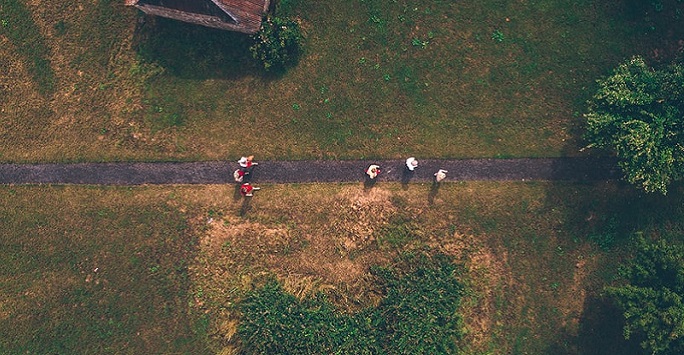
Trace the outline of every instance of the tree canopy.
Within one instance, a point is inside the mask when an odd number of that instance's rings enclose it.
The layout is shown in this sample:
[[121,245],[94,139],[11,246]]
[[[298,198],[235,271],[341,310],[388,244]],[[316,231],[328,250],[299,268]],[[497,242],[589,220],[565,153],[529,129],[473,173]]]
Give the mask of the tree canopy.
[[676,64],[657,70],[647,65],[643,58],[637,56],[619,65],[609,77],[598,80],[599,87],[589,104],[589,109],[585,117],[587,121],[587,131],[585,137],[589,142],[588,147],[596,147],[605,149],[614,153],[627,181],[636,185],[648,192],[659,192],[665,195],[671,182],[684,178],[684,67]]
[[636,255],[630,262],[622,267],[620,272],[627,282],[623,285],[616,287],[607,287],[606,292],[617,304],[622,310],[625,318],[624,337],[629,340],[634,334],[641,342],[642,347],[652,354],[684,354],[684,246],[670,244],[662,240],[655,242],[650,242],[641,237],[637,240]]

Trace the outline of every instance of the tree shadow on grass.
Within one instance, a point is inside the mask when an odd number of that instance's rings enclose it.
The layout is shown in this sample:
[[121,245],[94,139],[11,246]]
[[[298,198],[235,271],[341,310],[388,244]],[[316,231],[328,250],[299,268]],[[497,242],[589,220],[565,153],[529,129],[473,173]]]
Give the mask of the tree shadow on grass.
[[550,210],[561,206],[565,212],[563,220],[563,227],[579,241],[589,241],[606,252],[622,246],[629,241],[634,232],[643,231],[684,230],[684,190],[680,184],[673,185],[666,196],[655,193],[646,193],[623,181],[587,181],[583,182],[555,182],[550,184],[547,190],[545,208]]
[[249,47],[252,43],[251,35],[241,33],[210,28],[159,17],[145,16],[138,24],[134,35],[135,50],[144,61],[157,63],[165,69],[168,74],[185,79],[234,79],[246,76],[262,76],[266,77],[273,74],[268,74],[260,67],[260,63],[252,58]]
[[639,341],[635,339],[625,340],[623,336],[624,318],[619,309],[614,306],[609,300],[602,298],[596,298],[588,297],[585,302],[583,314],[580,320],[578,335],[574,336],[568,336],[553,344],[546,350],[546,354],[563,355],[579,354],[586,355],[611,355],[615,354],[628,355],[643,355],[647,353],[639,346]]

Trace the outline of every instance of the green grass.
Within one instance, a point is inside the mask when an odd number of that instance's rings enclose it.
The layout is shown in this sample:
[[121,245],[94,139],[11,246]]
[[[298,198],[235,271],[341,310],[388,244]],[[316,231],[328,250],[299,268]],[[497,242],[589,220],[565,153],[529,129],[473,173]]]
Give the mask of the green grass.
[[17,52],[26,63],[29,75],[31,75],[32,81],[36,83],[37,91],[43,96],[48,97],[53,94],[56,77],[51,67],[50,54],[50,49],[36,24],[32,19],[32,12],[25,6],[21,0],[8,0],[0,4],[0,33],[7,37],[15,47]]
[[[579,155],[581,124],[579,118],[598,78],[624,59],[638,53],[652,57],[656,47],[661,61],[670,55],[670,34],[676,39],[680,27],[669,11],[645,14],[651,8],[586,0],[570,5],[557,1],[534,1],[523,4],[495,1],[472,3],[417,0],[320,2],[290,1],[282,4],[283,13],[299,20],[306,36],[299,64],[279,75],[264,73],[250,56],[248,36],[154,18],[138,23],[139,13],[116,2],[101,0],[91,4],[42,4],[39,18],[26,33],[42,41],[23,41],[7,55],[25,59],[21,51],[31,43],[52,50],[35,57],[49,60],[56,79],[55,98],[41,102],[50,110],[29,113],[15,102],[32,95],[16,84],[39,79],[18,74],[9,77],[7,123],[2,161],[165,160],[223,159],[250,151],[263,158],[288,159],[421,156],[440,157],[522,157]],[[35,15],[36,9],[11,2],[18,8]],[[22,138],[27,144],[9,144]],[[19,12],[7,19],[11,25]],[[673,10],[682,4],[667,5]]]
[[[631,345],[621,340],[620,325],[614,309],[599,296],[601,288],[614,280],[616,264],[624,257],[629,233],[638,229],[648,236],[683,230],[682,187],[673,189],[671,196],[645,196],[617,184],[597,184],[484,182],[443,184],[430,203],[428,185],[412,184],[407,192],[398,184],[383,184],[365,194],[359,185],[266,185],[243,218],[241,201],[234,199],[231,186],[143,187],[138,188],[5,186],[0,191],[0,331],[5,335],[0,341],[0,352],[103,353],[131,352],[200,353],[235,350],[239,301],[265,279],[275,277],[283,283],[283,289],[301,298],[323,291],[338,311],[353,312],[379,303],[379,286],[366,276],[371,266],[392,266],[395,256],[408,252],[443,253],[465,267],[462,281],[468,291],[460,309],[468,332],[458,344],[465,354],[524,352],[582,354],[596,347],[629,350]],[[609,252],[604,250],[591,236],[606,230],[617,233]],[[602,338],[590,335],[597,329],[602,329]]]
[[187,310],[189,280],[188,263],[192,256],[194,246],[184,214],[166,204],[163,199],[147,202],[152,191],[118,189],[17,187],[0,189],[0,198],[3,207],[0,211],[2,246],[0,253],[0,331],[4,335],[0,341],[0,353],[65,353],[73,354],[96,353],[206,353],[201,335],[193,332]]

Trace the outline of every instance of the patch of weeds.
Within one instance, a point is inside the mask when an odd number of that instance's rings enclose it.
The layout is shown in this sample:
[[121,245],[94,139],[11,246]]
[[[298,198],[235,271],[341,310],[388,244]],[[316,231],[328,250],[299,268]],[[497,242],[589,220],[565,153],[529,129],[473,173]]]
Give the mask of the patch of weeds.
[[425,48],[426,48],[429,43],[429,41],[428,40],[424,40],[417,38],[413,38],[411,42],[412,46],[416,47]]
[[204,337],[208,335],[208,332],[210,328],[210,318],[209,314],[202,314],[193,324],[193,332],[199,336]]
[[425,101],[419,82],[419,76],[416,69],[410,66],[406,65],[399,64],[393,76],[399,83],[400,87],[404,93],[408,95],[413,98],[415,103],[420,103]]
[[505,35],[499,30],[495,30],[492,34],[491,36],[492,40],[493,40],[499,43],[503,42],[505,39]]
[[457,313],[464,288],[456,278],[457,268],[445,255],[408,254],[401,257],[392,268],[372,267],[371,272],[385,296],[377,306],[351,314],[337,310],[323,293],[299,300],[294,295],[284,292],[281,285],[274,281],[268,282],[265,286],[250,293],[240,305],[242,316],[238,331],[245,353],[275,354],[279,353],[304,354],[322,354],[333,353],[360,354],[459,353],[455,341],[463,336],[462,317]]

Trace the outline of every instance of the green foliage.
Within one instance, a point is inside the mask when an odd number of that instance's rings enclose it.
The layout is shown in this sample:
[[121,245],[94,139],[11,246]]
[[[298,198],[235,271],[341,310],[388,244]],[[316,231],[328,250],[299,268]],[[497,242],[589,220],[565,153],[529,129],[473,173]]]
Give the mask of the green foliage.
[[243,318],[238,331],[243,343],[243,349],[246,353],[261,354],[313,354],[352,353],[358,354],[378,353],[367,315],[363,313],[355,316],[337,314],[331,304],[322,296],[312,299],[299,300],[290,294],[284,292],[277,282],[270,282],[262,288],[251,293],[241,305]]
[[503,42],[505,38],[505,35],[499,30],[495,30],[492,34],[491,38],[495,41],[501,43],[499,42]]
[[684,68],[680,65],[672,65],[662,70],[655,70],[647,65],[641,57],[635,57],[619,65],[608,78],[598,81],[599,88],[589,105],[589,111],[585,116],[587,120],[586,138],[590,142],[589,147],[597,147],[607,149],[615,153],[627,181],[637,185],[648,192],[658,192],[666,194],[668,185],[673,181],[681,180],[684,176]]
[[440,255],[432,257],[423,254],[416,256],[405,256],[392,268],[377,267],[372,270],[386,296],[378,307],[365,310],[355,314],[347,314],[337,311],[324,296],[320,295],[315,298],[300,300],[284,292],[277,282],[270,282],[263,287],[251,293],[241,304],[242,318],[238,331],[245,353],[338,354],[458,353],[455,341],[462,335],[461,319],[457,312],[463,289],[455,277],[455,267],[447,257]]
[[267,16],[262,22],[260,31],[253,38],[255,42],[250,48],[253,57],[261,62],[266,70],[281,70],[295,63],[298,59],[300,51],[300,46],[303,39],[298,23],[289,19],[272,16]]
[[684,248],[680,245],[673,245],[661,240],[657,242],[647,242],[642,236],[637,239],[637,250],[636,255],[632,261],[621,269],[621,275],[627,280],[627,284],[623,286],[606,288],[606,293],[615,300],[619,307],[623,310],[626,322],[624,329],[624,335],[627,340],[633,335],[637,335],[641,341],[642,347],[653,354],[680,354],[684,352],[684,303],[682,299],[684,295]]
[[373,267],[372,273],[377,276],[386,295],[377,309],[379,335],[386,354],[434,354],[457,353],[456,341],[462,334],[462,320],[457,310],[464,289],[455,277],[456,268],[445,255],[429,256],[422,254],[405,256],[394,269]]

